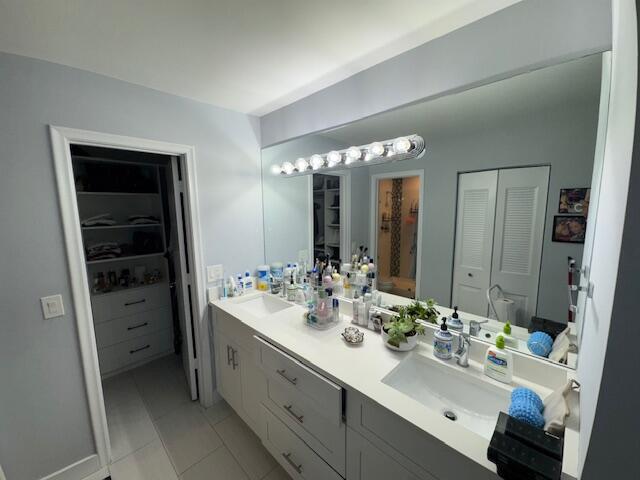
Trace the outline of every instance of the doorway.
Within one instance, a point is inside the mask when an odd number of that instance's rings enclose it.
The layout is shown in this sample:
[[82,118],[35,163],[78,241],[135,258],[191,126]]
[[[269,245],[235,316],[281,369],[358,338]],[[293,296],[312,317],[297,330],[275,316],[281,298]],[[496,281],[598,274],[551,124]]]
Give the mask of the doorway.
[[375,216],[373,221],[374,231],[373,235],[378,278],[377,285],[379,290],[409,298],[417,298],[417,288],[421,234],[422,172],[404,172],[400,175],[396,174],[373,176],[374,206],[372,210]]
[[[155,393],[176,390],[187,402],[197,399],[205,406],[211,404],[213,393],[209,347],[206,332],[206,304],[202,292],[201,251],[193,147],[56,127],[50,127],[67,253],[83,367],[96,448],[95,462],[99,467],[96,474],[108,473],[110,464],[119,450],[111,448],[107,414],[110,398],[102,384],[124,376],[138,377],[138,387],[151,375],[161,382]],[[182,391],[163,386],[165,380],[182,385]],[[157,398],[153,391],[147,391],[147,399]]]

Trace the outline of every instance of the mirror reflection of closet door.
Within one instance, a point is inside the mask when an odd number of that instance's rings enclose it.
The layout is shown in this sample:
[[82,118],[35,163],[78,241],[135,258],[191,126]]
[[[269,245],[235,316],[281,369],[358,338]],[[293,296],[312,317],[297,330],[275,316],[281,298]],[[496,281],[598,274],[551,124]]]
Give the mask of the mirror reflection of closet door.
[[494,242],[494,251],[491,272],[491,284],[499,284],[503,289],[506,297],[515,302],[515,318],[509,320],[521,326],[528,326],[531,318],[536,313],[545,218],[549,177],[549,166],[507,169],[499,171]]
[[457,306],[463,311],[483,316],[487,315],[488,307],[486,292],[490,285],[491,277],[491,262],[493,242],[498,171],[488,171],[463,174],[459,175],[458,184],[458,207],[456,227],[452,304]]
[[549,166],[516,168],[459,174],[452,302],[463,311],[483,316],[490,315],[486,292],[491,285],[499,284],[507,297],[515,302],[515,317],[508,320],[522,326],[528,326],[530,318],[536,313],[538,289],[549,178]]

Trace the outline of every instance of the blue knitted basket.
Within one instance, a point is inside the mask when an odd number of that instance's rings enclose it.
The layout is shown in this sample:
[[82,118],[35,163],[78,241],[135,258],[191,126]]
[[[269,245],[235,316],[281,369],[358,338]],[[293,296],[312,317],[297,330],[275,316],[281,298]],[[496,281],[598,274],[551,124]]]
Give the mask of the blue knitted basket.
[[538,428],[543,428],[545,424],[544,418],[542,414],[532,402],[520,400],[511,403],[508,414],[515,418]]
[[553,344],[553,340],[551,336],[544,332],[538,331],[530,335],[527,345],[530,351],[534,354],[538,356],[544,357],[548,357],[548,356],[552,349]]
[[538,411],[542,412],[544,408],[543,402],[539,395],[532,390],[524,387],[517,387],[512,391],[511,398],[511,402],[517,402],[521,401],[525,402],[532,403]]

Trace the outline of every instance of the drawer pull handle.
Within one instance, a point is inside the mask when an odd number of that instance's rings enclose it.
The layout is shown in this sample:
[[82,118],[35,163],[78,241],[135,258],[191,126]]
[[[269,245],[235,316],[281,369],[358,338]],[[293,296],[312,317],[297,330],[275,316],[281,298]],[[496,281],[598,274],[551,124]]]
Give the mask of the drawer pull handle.
[[146,301],[146,299],[142,299],[142,300],[131,302],[125,303],[124,306],[130,306],[138,304],[145,303]]
[[227,346],[227,365],[231,365],[231,353],[232,349],[228,344]]
[[149,346],[148,344],[144,346],[133,350],[130,350],[129,353],[132,354],[146,349],[150,348],[150,344]]
[[285,373],[286,371],[285,369],[279,370],[280,369],[276,370],[278,374],[291,383],[291,384],[296,385],[297,385],[297,377],[293,378],[288,377]]
[[233,370],[235,370],[237,366],[238,368],[238,363],[236,359],[237,350],[233,348],[231,348],[232,352],[231,358]]
[[300,423],[304,423],[303,421],[304,415],[297,415],[293,412],[292,405],[283,405],[283,408]]
[[285,459],[291,466],[291,467],[295,470],[300,474],[302,474],[302,464],[298,465],[291,459],[291,452],[287,453],[282,453],[282,455]]
[[129,327],[127,327],[127,329],[128,331],[133,330],[144,327],[148,325],[148,322],[144,322],[144,323],[137,325]]

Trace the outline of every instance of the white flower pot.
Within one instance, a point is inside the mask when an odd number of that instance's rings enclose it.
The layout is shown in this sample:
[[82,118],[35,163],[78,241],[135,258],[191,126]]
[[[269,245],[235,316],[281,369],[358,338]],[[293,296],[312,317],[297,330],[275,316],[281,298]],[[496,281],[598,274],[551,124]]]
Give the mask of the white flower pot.
[[388,343],[389,335],[382,329],[381,333],[383,342],[387,348],[397,351],[409,351],[416,347],[418,342],[418,334],[413,335],[406,338],[407,342],[400,342],[400,346],[396,347]]

